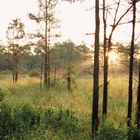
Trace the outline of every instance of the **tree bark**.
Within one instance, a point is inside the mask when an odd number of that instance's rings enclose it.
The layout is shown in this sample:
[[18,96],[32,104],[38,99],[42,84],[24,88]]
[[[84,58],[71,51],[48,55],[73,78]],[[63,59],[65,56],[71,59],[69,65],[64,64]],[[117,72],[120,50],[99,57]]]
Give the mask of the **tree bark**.
[[129,80],[128,95],[128,109],[127,120],[128,118],[127,126],[130,127],[131,125],[131,121],[132,107],[132,99],[133,99],[132,95],[133,89],[132,91],[133,85],[133,68],[134,54],[134,47],[135,43],[134,45],[135,35],[135,28],[136,14],[136,4],[135,0],[133,2],[133,14],[132,29],[132,34],[131,45],[130,54],[130,58],[129,73]]
[[17,83],[18,79],[19,67],[19,63],[18,59],[17,52],[15,52],[15,83]]
[[50,90],[50,77],[51,79],[50,75],[51,77],[50,72],[50,23],[48,23],[48,45],[47,50],[48,48],[47,52],[48,50],[48,57],[47,61],[48,73],[48,87]]
[[96,24],[95,31],[95,42],[94,57],[94,63],[93,72],[94,70],[93,79],[93,97],[92,112],[92,133],[93,135],[95,131],[95,134],[98,129],[99,120],[98,115],[98,108],[99,92],[99,36],[100,26],[99,11],[99,0],[95,0],[95,26]]
[[42,86],[42,82],[43,70],[43,63],[44,59],[43,61],[43,55],[41,55],[41,59],[40,72],[40,91]]
[[69,93],[71,90],[71,76],[70,72],[71,74],[70,69],[70,65],[68,65],[67,72],[68,70],[67,77],[67,86]]
[[108,68],[109,70],[108,61],[109,57],[108,55],[111,50],[111,44],[112,46],[111,42],[113,34],[116,28],[119,24],[120,22],[123,18],[129,11],[132,7],[132,6],[129,7],[124,13],[124,15],[123,13],[117,21],[116,21],[119,8],[120,4],[120,0],[117,4],[116,10],[115,12],[114,19],[111,32],[108,39],[108,41],[107,43],[105,39],[106,37],[106,25],[105,10],[105,0],[103,0],[103,14],[104,30],[104,78],[103,93],[103,110],[102,114],[105,115],[107,115],[107,105],[108,99],[107,101],[108,97],[108,83],[109,85],[108,80]]
[[[139,76],[138,87],[137,100],[137,109],[136,120],[137,128],[140,129],[140,57],[139,60]],[[140,55],[140,54],[139,53],[139,55]]]
[[47,21],[48,11],[47,0],[46,1],[46,6],[45,4],[46,8],[46,12],[45,15],[46,13],[45,19],[46,17],[45,22],[45,55],[44,58],[45,56],[44,61],[44,83],[47,88],[48,80],[48,19]]
[[103,116],[107,114],[107,102],[108,90],[107,85],[108,87],[108,59],[107,50],[106,35],[106,24],[105,9],[105,0],[103,0],[103,16],[104,30],[104,78],[103,93],[103,113],[102,111]]

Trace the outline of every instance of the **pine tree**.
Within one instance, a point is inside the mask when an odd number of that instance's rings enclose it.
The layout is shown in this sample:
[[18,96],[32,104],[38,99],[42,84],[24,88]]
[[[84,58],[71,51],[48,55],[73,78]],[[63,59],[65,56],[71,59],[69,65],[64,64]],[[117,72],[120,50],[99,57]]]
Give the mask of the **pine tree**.
[[13,82],[13,83],[17,82],[19,73],[19,60],[18,55],[19,55],[21,51],[21,47],[20,46],[19,41],[24,38],[25,34],[24,29],[24,25],[21,21],[20,19],[15,19],[14,21],[13,19],[11,23],[9,23],[8,28],[6,34],[7,32],[7,37],[9,45],[9,51],[12,52],[13,56],[12,66]]

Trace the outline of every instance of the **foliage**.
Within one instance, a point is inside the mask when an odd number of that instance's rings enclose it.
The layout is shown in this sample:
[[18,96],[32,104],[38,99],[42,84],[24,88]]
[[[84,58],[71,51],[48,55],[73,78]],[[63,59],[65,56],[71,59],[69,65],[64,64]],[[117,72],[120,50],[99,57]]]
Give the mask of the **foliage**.
[[[21,79],[20,79],[18,84],[14,87],[16,90],[16,94],[12,94],[8,92],[6,94],[4,102],[2,102],[0,110],[2,110],[3,117],[1,117],[2,121],[0,119],[3,128],[2,131],[5,131],[2,140],[8,139],[12,140],[13,139],[17,140],[21,139],[26,140],[42,140],[46,139],[63,140],[91,140],[91,104],[92,100],[91,96],[92,90],[92,79],[89,75],[85,75],[81,78],[77,77],[77,88],[74,88],[72,94],[68,94],[67,90],[64,88],[64,82],[61,78],[57,80],[57,84],[51,88],[51,91],[46,90],[43,86],[40,90],[39,87],[39,82],[38,78],[27,78],[27,75],[22,75]],[[102,140],[109,139],[116,140],[114,139],[121,140],[119,139],[126,140],[127,138],[126,116],[127,110],[127,104],[126,100],[127,96],[127,78],[129,78],[125,76],[117,77],[113,75],[110,75],[110,80],[109,87],[110,87],[108,103],[109,103],[108,112],[107,122],[99,126],[99,137],[96,137],[97,140]],[[8,74],[2,76],[0,80],[1,85],[6,91],[12,86]],[[136,130],[132,130],[133,137],[136,137],[136,135],[139,135],[138,130],[134,129]],[[102,94],[100,94],[99,101],[100,99],[99,105],[102,106]],[[136,100],[135,98],[136,94],[134,94],[134,108]],[[7,126],[4,125],[3,120],[6,122]],[[102,91],[102,87],[100,87],[100,92]]]
[[119,128],[114,128],[116,127],[112,124],[110,123],[107,123],[103,124],[100,128],[98,133],[99,133],[97,137],[98,140],[125,140],[127,136],[127,131],[125,129]]
[[63,91],[64,90],[66,86],[65,79],[61,79],[59,78],[53,79],[52,77],[51,84],[51,85],[53,89],[57,89],[59,91]]
[[40,75],[38,71],[34,69],[35,70],[31,70],[29,73],[29,77],[40,77]]
[[[51,69],[56,68],[56,70],[64,70],[66,69],[66,65],[68,62],[68,61],[72,63],[74,65],[76,65],[80,63],[89,57],[88,55],[92,54],[91,53],[90,49],[84,45],[83,44],[76,46],[73,42],[69,41],[61,43],[56,43],[50,51]],[[21,48],[19,48],[18,60],[20,60],[20,71],[21,73],[24,72],[26,73],[31,70],[36,69],[40,69],[40,67],[43,55],[42,53],[38,53],[33,55],[28,47],[30,46],[26,45],[28,46],[25,45],[25,49],[24,46],[17,46]],[[0,55],[0,70],[3,71],[8,70],[12,70],[12,54],[8,52],[4,52],[4,53]],[[35,51],[37,49],[36,47]],[[72,52],[71,50],[72,48]]]
[[132,128],[130,128],[130,139],[135,140],[139,140],[140,138],[140,130],[134,127]]
[[[11,139],[13,138],[18,140],[19,139],[27,139],[31,137],[31,133],[32,134],[36,134],[38,133],[42,137],[41,135],[45,135],[45,139],[46,138],[46,134],[44,134],[50,132],[48,131],[56,132],[63,131],[64,134],[69,136],[70,135],[76,134],[76,133],[81,131],[78,120],[72,112],[67,109],[66,111],[61,110],[47,109],[46,111],[42,111],[38,108],[39,109],[34,109],[31,105],[27,104],[19,105],[21,106],[12,107],[7,103],[6,102],[2,102],[0,105],[0,139],[6,140],[7,139]],[[42,134],[40,133],[42,130]],[[28,137],[28,133],[29,135],[30,137]],[[25,137],[24,135],[25,133]]]
[[57,111],[50,109],[49,109],[45,111],[45,124],[46,128],[50,128],[55,130],[56,131],[60,130],[60,129],[66,134],[68,134],[72,133],[70,134],[77,132],[79,130],[79,126],[78,121],[74,114],[75,113],[73,113],[67,109],[68,110],[64,111],[60,109],[61,110],[55,110]]
[[6,53],[0,54],[0,70],[2,71],[7,70],[11,70],[12,68],[11,62],[12,56],[10,53],[4,52]]
[[[42,0],[38,0],[38,15],[31,13],[29,13],[29,18],[30,20],[34,20],[37,24],[37,25],[41,26],[38,28],[40,28],[37,32],[33,33],[32,33],[28,36],[31,38],[29,39],[33,39],[33,41],[31,40],[31,41],[34,46],[36,46],[35,48],[35,52],[38,56],[38,54],[46,53],[45,46],[50,47],[50,42],[46,42],[46,40],[44,39],[50,40],[50,38],[54,37],[58,37],[56,36],[58,35],[54,34],[54,31],[57,27],[58,29],[58,20],[55,15],[55,8],[58,2],[57,0],[47,0],[49,1]],[[35,42],[34,42],[34,37],[37,41]],[[44,23],[43,25],[42,27],[42,23]]]
[[72,42],[71,41],[67,41],[67,42],[60,43],[56,43],[52,49],[50,50],[51,52],[50,51],[51,55],[51,60],[52,66],[55,66],[59,68],[59,67],[63,67],[67,65],[70,61],[71,64],[74,64],[78,62],[83,59],[86,59],[90,52],[90,49],[85,46],[86,45],[77,46]]
[[12,108],[8,103],[4,102],[3,101],[0,105],[0,125],[1,139],[5,139],[14,135],[19,135],[25,132],[30,131],[36,127],[34,126],[38,126],[40,121],[40,115],[38,111],[34,111],[32,107],[30,105],[26,104],[22,106],[21,106],[20,110],[18,106],[16,108]]
[[30,48],[29,45],[22,45],[24,46],[19,45],[19,44],[18,40],[19,41],[25,37],[24,25],[22,21],[20,20],[22,19],[13,19],[15,20],[11,20],[13,21],[9,23],[6,33],[7,33],[7,37],[9,46],[8,47],[8,51],[13,53],[13,55],[17,55],[21,54],[26,50],[28,50],[29,52]]
[[23,70],[28,71],[35,69],[39,69],[40,68],[41,60],[41,56],[39,55],[32,55],[25,53],[27,54],[22,55],[20,59],[21,61],[21,65]]
[[0,89],[0,102],[3,101],[3,100],[5,96],[4,92]]
[[2,102],[1,104],[0,102],[0,139],[4,139],[7,135],[11,133],[10,131],[11,129],[10,130],[11,126],[11,123],[12,119],[11,114],[12,116],[11,111],[11,107],[9,105]]

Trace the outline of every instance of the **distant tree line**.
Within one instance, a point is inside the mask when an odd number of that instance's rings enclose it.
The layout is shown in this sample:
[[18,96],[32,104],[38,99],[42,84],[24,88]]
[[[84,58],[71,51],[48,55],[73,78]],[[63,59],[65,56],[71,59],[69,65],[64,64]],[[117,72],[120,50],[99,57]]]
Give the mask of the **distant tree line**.
[[[77,45],[70,41],[65,41],[67,42],[60,43],[56,43],[50,50],[50,57],[51,67],[54,68],[54,67],[59,68],[64,68],[67,62],[68,63],[75,64],[82,60],[89,58],[92,52],[91,51],[85,44]],[[31,51],[31,49],[28,49],[28,51],[23,52],[22,55],[20,55],[18,59],[19,61],[20,68],[20,72],[29,71],[35,69],[40,69],[40,66],[43,52],[41,53],[38,52],[41,51],[37,46],[34,50],[35,51]],[[0,54],[0,71],[8,70],[12,70],[12,60],[13,54],[4,48],[6,48],[6,46],[0,46],[1,51]],[[32,47],[30,46],[28,46],[28,48]]]

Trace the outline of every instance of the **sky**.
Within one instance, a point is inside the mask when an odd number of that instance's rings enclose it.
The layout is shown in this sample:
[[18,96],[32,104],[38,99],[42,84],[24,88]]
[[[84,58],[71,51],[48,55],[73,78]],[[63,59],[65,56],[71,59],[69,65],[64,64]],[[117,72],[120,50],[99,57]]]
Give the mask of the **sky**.
[[[93,32],[93,23],[94,19],[93,16],[93,12],[86,12],[86,8],[90,7],[93,5],[90,0],[87,1],[90,1],[85,3],[85,4],[78,2],[74,4],[70,4],[69,2],[62,2],[57,5],[56,14],[60,20],[60,29],[58,29],[61,34],[62,34],[61,38],[59,38],[56,40],[62,42],[67,40],[70,39],[76,43],[76,44],[80,44],[83,40],[84,41],[88,44],[93,44],[93,40],[92,37],[94,36],[88,36],[88,37],[84,34],[88,33]],[[0,16],[1,20],[0,25],[0,40],[5,43],[7,41],[6,38],[6,32],[9,22],[10,22],[14,19],[18,18],[22,18],[21,19],[25,25],[25,31],[27,32],[31,32],[37,29],[37,25],[33,21],[29,20],[28,15],[29,12],[35,13],[38,9],[37,8],[37,0],[5,0],[1,2],[0,7]]]
[[[77,44],[79,44],[83,41],[89,46],[93,44],[94,42],[94,35],[85,35],[88,33],[93,33],[95,29],[94,22],[95,22],[94,15],[94,9],[95,8],[91,9],[92,8],[94,4],[94,0],[87,0],[83,2],[82,3],[78,2],[71,4],[68,2],[60,2],[57,6],[56,12],[56,16],[61,20],[59,32],[61,32],[62,36],[56,40],[62,42],[67,40],[70,39]],[[35,13],[38,9],[37,8],[37,0],[3,0],[0,5],[0,19],[1,17],[0,24],[0,40],[5,43],[6,41],[6,32],[8,25],[12,20],[17,18],[21,18],[21,19],[25,25],[25,31],[28,33],[33,31],[37,29],[37,25],[33,21],[29,20],[28,16],[27,16],[29,12]],[[129,42],[131,36],[132,35],[128,33],[131,32],[131,27],[130,25],[128,26],[122,26],[118,29],[114,32],[116,32],[113,37],[114,42],[115,41],[127,41]]]

